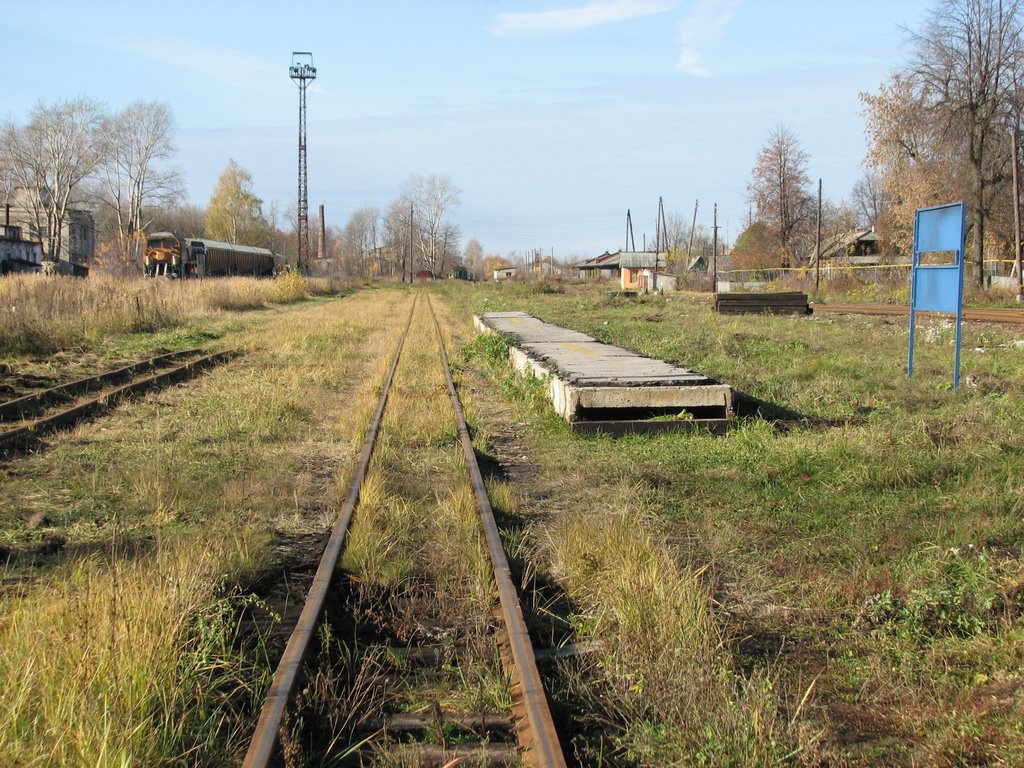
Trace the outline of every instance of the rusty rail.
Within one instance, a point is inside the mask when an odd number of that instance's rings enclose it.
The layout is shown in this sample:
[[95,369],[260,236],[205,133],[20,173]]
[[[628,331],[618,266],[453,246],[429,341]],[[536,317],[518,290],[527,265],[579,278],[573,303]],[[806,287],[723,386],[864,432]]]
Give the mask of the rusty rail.
[[317,570],[298,621],[290,637],[278,666],[243,763],[243,768],[264,768],[274,764],[280,739],[280,733],[287,705],[301,673],[301,668],[324,606],[344,540],[360,495],[362,482],[366,476],[390,390],[412,320],[416,302],[415,297],[407,322],[398,344],[375,412],[362,447],[361,459],[352,482],[352,486],[337,519]]
[[[833,304],[819,303],[813,303],[814,312],[820,314],[830,313],[837,314],[857,314],[891,316],[904,316],[909,318],[909,307],[883,304],[859,303],[837,303]],[[965,308],[963,314],[964,320],[1024,324],[1024,310],[1000,308]],[[943,313],[922,313],[946,316],[953,316]]]
[[[0,453],[11,451],[30,443],[45,434],[60,428],[71,425],[101,411],[111,408],[131,395],[181,379],[195,371],[224,361],[233,354],[228,352],[220,352],[204,356],[150,376],[141,378],[59,411],[36,419],[15,428],[0,432]],[[115,372],[56,387],[62,397],[69,387],[87,382],[91,385]],[[123,375],[147,367],[152,360],[118,370],[117,375]],[[42,403],[51,389],[28,398],[38,398]],[[26,397],[9,403],[20,403]],[[170,353],[172,358],[181,353]],[[168,356],[153,359],[164,359]]]
[[512,672],[527,718],[527,757],[537,768],[564,768],[566,764],[536,663],[534,652],[502,542],[452,376],[440,326],[428,296],[428,302],[436,333],[448,389],[454,410],[467,465],[479,509],[499,594],[501,614],[513,662]]
[[114,381],[131,376],[140,371],[152,368],[185,357],[202,354],[202,350],[197,348],[162,354],[149,359],[130,364],[114,370],[83,378],[0,403],[0,421],[12,419],[26,419],[37,413],[48,405],[63,398],[70,397],[99,387]]

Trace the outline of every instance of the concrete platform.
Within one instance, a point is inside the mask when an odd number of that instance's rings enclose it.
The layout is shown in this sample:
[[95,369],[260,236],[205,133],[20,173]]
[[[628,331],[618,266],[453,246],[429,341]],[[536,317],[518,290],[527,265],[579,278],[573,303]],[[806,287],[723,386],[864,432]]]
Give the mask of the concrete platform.
[[557,412],[569,422],[602,420],[617,421],[667,415],[685,411],[695,420],[725,420],[732,416],[732,388],[704,375],[663,361],[645,357],[633,351],[599,342],[585,334],[546,323],[524,312],[491,312],[474,318],[479,330],[499,333],[509,340],[511,360],[519,372],[549,379],[549,396]]

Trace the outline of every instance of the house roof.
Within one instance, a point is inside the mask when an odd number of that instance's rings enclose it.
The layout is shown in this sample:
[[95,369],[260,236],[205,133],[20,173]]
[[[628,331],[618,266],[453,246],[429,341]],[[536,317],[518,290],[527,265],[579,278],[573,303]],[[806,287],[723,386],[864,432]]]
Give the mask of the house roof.
[[643,252],[625,252],[620,254],[620,266],[624,268],[637,269],[655,269],[665,265],[665,253]]
[[[871,243],[878,242],[879,238],[872,228],[862,228],[848,231],[834,240],[826,246],[822,248],[821,255],[821,259],[832,259],[846,255],[848,247],[857,243]],[[811,260],[813,263],[813,256]]]
[[612,253],[607,251],[599,256],[588,259],[578,263],[576,267],[582,270],[613,269],[624,268],[639,269],[664,267],[666,263],[665,253],[620,251]]
[[619,258],[621,251],[611,253],[607,251],[599,256],[584,260],[576,265],[579,269],[615,269],[619,267]]

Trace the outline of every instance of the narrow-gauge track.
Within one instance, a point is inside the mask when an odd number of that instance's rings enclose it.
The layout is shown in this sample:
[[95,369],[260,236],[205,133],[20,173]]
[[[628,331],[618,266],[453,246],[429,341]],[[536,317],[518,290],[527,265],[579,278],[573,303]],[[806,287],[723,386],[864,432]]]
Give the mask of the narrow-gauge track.
[[[500,604],[493,610],[503,665],[512,684],[512,719],[499,713],[479,713],[465,718],[442,712],[435,702],[434,713],[364,719],[359,732],[421,732],[439,724],[454,725],[480,739],[472,744],[419,744],[416,753],[417,764],[437,764],[459,758],[482,759],[493,765],[517,763],[547,768],[566,765],[540,676],[522,610],[448,362],[441,329],[428,296],[427,305],[434,328],[444,376],[493,571]],[[243,764],[244,768],[261,768],[283,762],[282,741],[288,737],[288,714],[310,658],[310,645],[316,635],[349,528],[357,508],[378,439],[393,382],[409,336],[418,302],[416,297],[398,343],[373,417],[367,430],[359,462],[299,617],[276,671]],[[443,652],[436,648],[408,649],[408,656],[430,657]],[[501,733],[515,733],[519,749],[511,748],[501,742]]]
[[[832,304],[816,303],[812,306],[815,314],[860,314],[882,316],[900,316],[909,317],[909,307],[884,304],[856,303],[836,303]],[[992,308],[965,308],[963,314],[964,320],[1003,323],[1024,324],[1024,310]],[[945,316],[952,316],[942,313],[924,313]]]
[[222,352],[206,354],[198,348],[161,355],[110,371],[26,395],[0,404],[0,455],[29,447],[44,435],[82,420],[114,406],[129,396],[182,380],[206,368],[227,360],[232,353]]

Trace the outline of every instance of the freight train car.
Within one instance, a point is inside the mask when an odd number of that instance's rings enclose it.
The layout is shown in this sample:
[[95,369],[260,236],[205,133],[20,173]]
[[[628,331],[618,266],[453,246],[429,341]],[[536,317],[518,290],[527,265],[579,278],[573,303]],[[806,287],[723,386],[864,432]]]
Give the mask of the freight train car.
[[159,232],[148,236],[144,258],[144,272],[146,276],[197,277],[238,275],[273,276],[284,263],[284,259],[268,249],[229,243],[203,238],[184,238],[172,232]]

